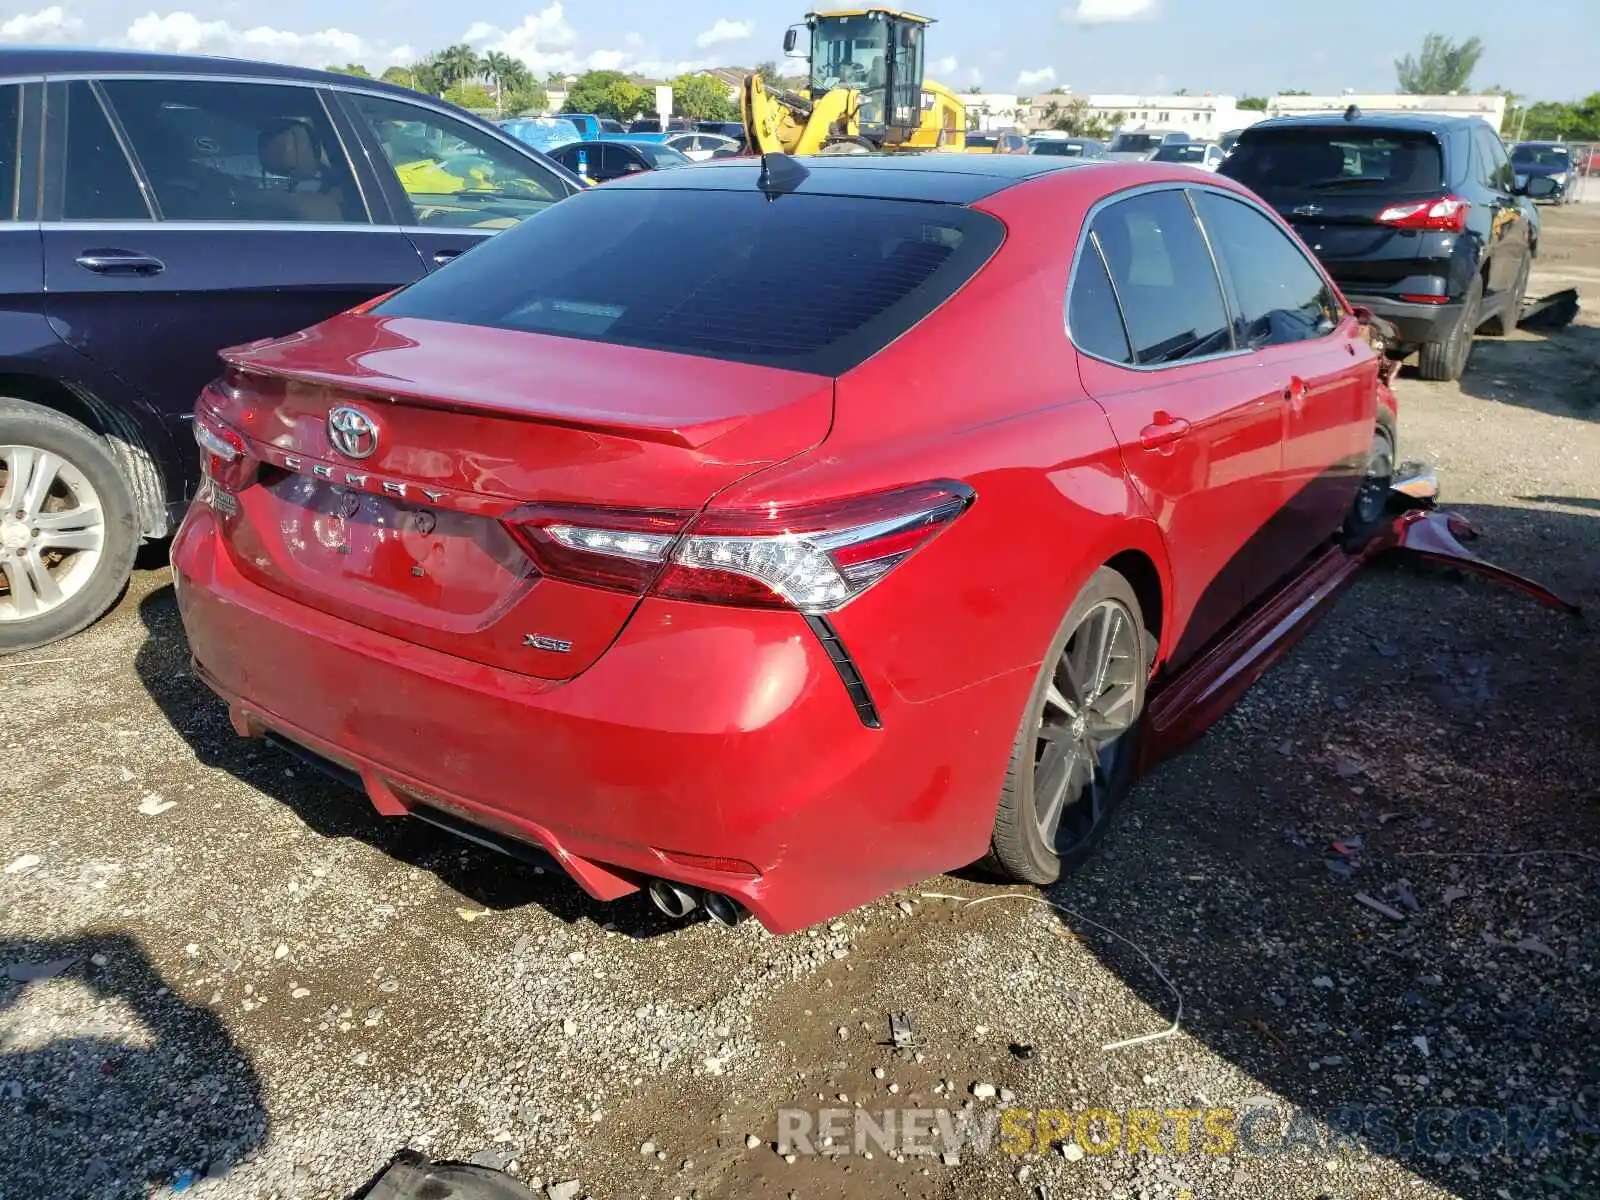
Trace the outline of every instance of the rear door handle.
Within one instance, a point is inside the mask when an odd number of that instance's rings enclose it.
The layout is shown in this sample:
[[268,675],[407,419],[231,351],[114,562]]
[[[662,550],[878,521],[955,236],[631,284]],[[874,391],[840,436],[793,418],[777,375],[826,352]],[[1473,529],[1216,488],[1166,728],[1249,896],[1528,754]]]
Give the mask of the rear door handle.
[[442,249],[435,252],[432,257],[433,261],[436,266],[442,266],[458,257],[464,251],[457,249]]
[[1283,392],[1283,397],[1285,401],[1296,407],[1303,403],[1306,393],[1306,383],[1301,379],[1295,376]]
[[84,252],[75,259],[78,266],[95,273],[113,275],[155,275],[164,271],[166,265],[160,259],[141,253],[117,249],[97,249]]
[[1190,430],[1190,422],[1181,418],[1175,418],[1164,412],[1156,412],[1153,423],[1143,428],[1140,433],[1140,445],[1147,450],[1156,450],[1169,445],[1186,436]]

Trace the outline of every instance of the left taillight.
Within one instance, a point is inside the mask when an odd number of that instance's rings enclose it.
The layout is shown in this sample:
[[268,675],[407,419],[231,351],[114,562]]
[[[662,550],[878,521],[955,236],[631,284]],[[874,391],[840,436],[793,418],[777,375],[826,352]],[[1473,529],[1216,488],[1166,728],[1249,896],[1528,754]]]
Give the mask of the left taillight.
[[1380,211],[1376,218],[1377,223],[1397,228],[1427,231],[1460,232],[1465,230],[1471,202],[1454,196],[1445,196],[1392,205]]
[[697,517],[677,512],[551,507],[524,512],[507,523],[546,576],[634,594],[745,607],[788,608],[818,614],[839,609],[878,582],[964,513],[976,497],[970,486],[940,480],[886,492],[800,506],[770,506],[753,510],[711,509]]
[[257,465],[242,435],[225,424],[203,405],[197,409],[192,425],[195,438],[200,450],[201,466],[205,480],[215,488],[230,494],[237,493],[252,483]]

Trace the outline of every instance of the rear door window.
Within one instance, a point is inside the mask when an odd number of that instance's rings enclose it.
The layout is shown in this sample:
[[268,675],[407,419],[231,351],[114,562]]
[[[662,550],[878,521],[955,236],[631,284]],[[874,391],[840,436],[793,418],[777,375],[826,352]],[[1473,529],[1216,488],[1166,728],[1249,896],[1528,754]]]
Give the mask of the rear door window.
[[16,201],[20,168],[19,148],[20,144],[20,105],[21,89],[19,85],[0,86],[0,221],[14,220],[16,215]]
[[1436,193],[1443,185],[1443,160],[1438,141],[1430,134],[1383,130],[1311,128],[1264,131],[1243,137],[1219,170],[1224,174],[1265,196],[1284,193],[1324,193],[1376,191],[1387,193]]
[[1167,364],[1233,350],[1230,320],[1213,262],[1184,192],[1175,189],[1140,194],[1107,206],[1095,216],[1091,229],[1099,244],[1121,305],[1135,361],[1141,365]]
[[866,359],[921,320],[977,271],[1003,240],[1003,225],[987,214],[952,205],[794,193],[773,202],[760,192],[635,187],[588,190],[493,239],[481,249],[377,306],[374,313],[496,327],[650,348],[836,375]]
[[1296,245],[1275,223],[1245,202],[1208,191],[1196,191],[1193,197],[1216,255],[1230,281],[1238,311],[1236,338],[1240,344],[1261,347],[1311,340],[1331,334],[1341,318],[1340,307],[1326,281]]
[[108,79],[100,85],[123,126],[164,219],[184,221],[243,221],[366,225],[371,221],[342,144],[315,89],[303,86],[204,80]]
[[77,80],[65,87],[66,102],[62,189],[62,219],[70,221],[152,220],[152,213],[140,189],[132,167],[111,126],[92,84]]

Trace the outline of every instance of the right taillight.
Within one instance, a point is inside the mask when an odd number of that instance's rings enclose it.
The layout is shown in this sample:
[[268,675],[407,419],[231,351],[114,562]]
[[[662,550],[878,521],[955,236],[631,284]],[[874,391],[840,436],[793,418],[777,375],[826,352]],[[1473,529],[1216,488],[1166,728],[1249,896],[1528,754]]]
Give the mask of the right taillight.
[[942,481],[823,503],[742,510],[712,509],[692,521],[682,513],[550,507],[519,514],[508,525],[547,576],[617,590],[706,603],[794,609],[816,613],[835,610],[864,592],[962,514],[974,500],[973,490],[960,483]]
[[1393,205],[1382,210],[1376,217],[1377,223],[1405,229],[1430,231],[1461,232],[1465,230],[1471,202],[1454,196],[1444,196],[1424,200]]

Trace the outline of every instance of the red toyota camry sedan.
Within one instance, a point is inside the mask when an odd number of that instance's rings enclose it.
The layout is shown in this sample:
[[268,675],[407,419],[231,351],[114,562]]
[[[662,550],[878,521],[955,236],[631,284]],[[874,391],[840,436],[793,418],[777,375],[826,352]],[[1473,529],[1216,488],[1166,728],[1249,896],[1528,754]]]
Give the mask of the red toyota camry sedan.
[[1343,525],[1377,517],[1395,457],[1394,411],[1363,325],[1304,247],[1271,211],[1230,181],[1177,166],[1028,157],[940,155],[728,162],[644,175],[568,199],[414,285],[295,335],[234,349],[195,414],[207,480],[172,549],[180,606],[198,672],[227,703],[241,735],[269,736],[360,786],[381,813],[425,817],[504,848],[542,848],[598,900],[646,888],[664,908],[797,930],[931,874],[983,860],[1012,879],[1047,884],[1090,852],[1129,786],[1143,698]]

